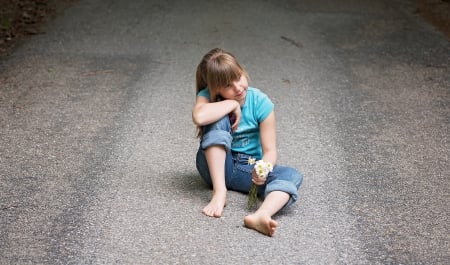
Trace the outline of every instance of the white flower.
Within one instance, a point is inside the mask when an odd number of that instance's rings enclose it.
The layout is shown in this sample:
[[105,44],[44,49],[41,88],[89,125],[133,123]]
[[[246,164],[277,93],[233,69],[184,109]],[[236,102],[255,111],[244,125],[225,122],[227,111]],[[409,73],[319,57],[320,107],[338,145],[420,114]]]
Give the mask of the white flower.
[[249,157],[248,160],[248,164],[251,165],[255,164],[256,160],[255,158]]
[[255,163],[255,171],[259,178],[262,179],[266,179],[267,175],[271,172],[273,171],[273,166],[270,162],[266,162],[262,160],[260,160]]
[[[266,162],[262,160],[256,161],[256,163],[254,158],[249,158],[247,163],[251,165],[255,164],[254,169],[257,175],[260,179],[265,181],[269,173],[273,171],[273,166],[270,162]],[[249,193],[248,208],[249,210],[253,208],[253,207],[257,205],[257,186],[253,183]]]

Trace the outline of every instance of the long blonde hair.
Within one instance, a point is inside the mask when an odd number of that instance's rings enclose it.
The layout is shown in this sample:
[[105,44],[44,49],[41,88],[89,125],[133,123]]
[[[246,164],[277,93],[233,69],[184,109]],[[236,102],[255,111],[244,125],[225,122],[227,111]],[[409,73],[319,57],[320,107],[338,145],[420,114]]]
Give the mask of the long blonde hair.
[[[204,55],[196,70],[196,96],[203,88],[208,88],[210,95],[210,102],[216,102],[222,100],[219,94],[219,89],[226,87],[231,83],[239,79],[242,75],[249,79],[248,74],[232,54],[219,48],[214,48]],[[197,127],[197,136],[200,137],[202,133],[201,127]]]

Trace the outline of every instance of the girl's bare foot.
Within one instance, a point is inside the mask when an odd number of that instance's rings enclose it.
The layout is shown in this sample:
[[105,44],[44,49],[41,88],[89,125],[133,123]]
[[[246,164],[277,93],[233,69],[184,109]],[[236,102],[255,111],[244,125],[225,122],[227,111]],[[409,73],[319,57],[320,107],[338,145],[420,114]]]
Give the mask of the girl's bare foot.
[[211,217],[215,217],[217,218],[221,217],[224,208],[226,204],[226,191],[224,192],[214,192],[212,198],[210,202],[207,206],[205,206],[202,212],[206,215]]
[[259,232],[269,236],[273,236],[278,226],[278,223],[274,220],[273,220],[269,214],[255,212],[254,214],[249,215],[244,218],[244,223],[246,227],[253,229]]

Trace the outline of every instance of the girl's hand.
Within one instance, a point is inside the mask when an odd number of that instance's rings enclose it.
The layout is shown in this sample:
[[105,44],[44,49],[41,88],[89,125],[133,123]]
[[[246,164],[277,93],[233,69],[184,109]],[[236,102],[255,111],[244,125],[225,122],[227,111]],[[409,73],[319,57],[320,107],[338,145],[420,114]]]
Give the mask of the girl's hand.
[[256,172],[254,168],[252,171],[252,181],[254,184],[259,186],[264,184],[265,183],[267,178],[261,179],[263,178],[258,177],[258,174],[257,176]]
[[224,100],[216,102],[210,103],[208,99],[201,96],[197,96],[196,103],[192,111],[192,118],[194,123],[198,126],[204,126],[212,123],[217,121],[221,119],[226,115],[234,115],[236,119],[234,121],[232,125],[232,129],[236,130],[240,122],[242,116],[240,106],[237,100]]
[[242,116],[241,109],[239,104],[237,104],[237,106],[231,113],[231,114],[233,117],[234,121],[232,125],[231,125],[233,133],[236,129],[237,129],[240,122]]

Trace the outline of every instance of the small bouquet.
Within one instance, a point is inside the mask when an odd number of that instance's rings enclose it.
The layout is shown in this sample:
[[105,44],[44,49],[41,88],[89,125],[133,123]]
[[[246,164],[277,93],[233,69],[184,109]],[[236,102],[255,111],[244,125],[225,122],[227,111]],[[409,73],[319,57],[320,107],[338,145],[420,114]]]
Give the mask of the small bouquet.
[[[249,158],[247,163],[251,165],[255,164],[254,168],[257,175],[261,180],[265,180],[270,172],[272,172],[273,168],[273,166],[270,162],[266,162],[262,160],[257,161],[253,158]],[[258,186],[253,183],[251,188],[249,192],[248,209],[251,210],[257,203],[257,187]]]

